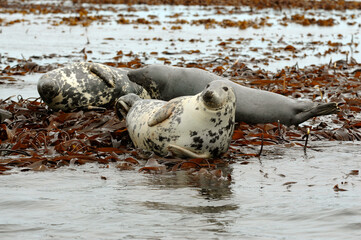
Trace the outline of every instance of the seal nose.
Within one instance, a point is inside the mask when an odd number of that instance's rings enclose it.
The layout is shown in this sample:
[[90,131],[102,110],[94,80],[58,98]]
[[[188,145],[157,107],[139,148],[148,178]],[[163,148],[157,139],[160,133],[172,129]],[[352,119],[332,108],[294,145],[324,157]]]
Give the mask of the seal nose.
[[60,89],[55,82],[51,79],[44,75],[44,76],[39,79],[38,85],[37,87],[39,95],[40,95],[44,102],[49,103],[51,103],[54,98],[59,94],[60,90]]
[[209,102],[213,99],[214,95],[214,92],[212,91],[207,91],[203,94],[203,98],[204,102]]

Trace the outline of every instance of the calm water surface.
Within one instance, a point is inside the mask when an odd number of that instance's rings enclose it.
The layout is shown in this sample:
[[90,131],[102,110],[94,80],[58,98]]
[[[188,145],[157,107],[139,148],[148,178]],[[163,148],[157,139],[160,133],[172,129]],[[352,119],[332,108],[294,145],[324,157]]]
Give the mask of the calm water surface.
[[[361,232],[361,175],[350,175],[351,170],[359,170],[361,166],[361,148],[360,143],[312,142],[306,157],[300,147],[267,147],[261,159],[253,158],[248,165],[234,164],[223,170],[232,174],[232,182],[198,177],[182,171],[157,175],[142,174],[135,171],[120,171],[111,164],[108,169],[101,165],[93,164],[61,168],[55,171],[39,172],[20,172],[16,168],[11,175],[0,176],[0,231],[1,239],[326,239],[359,239]],[[335,184],[348,191],[333,191]]]

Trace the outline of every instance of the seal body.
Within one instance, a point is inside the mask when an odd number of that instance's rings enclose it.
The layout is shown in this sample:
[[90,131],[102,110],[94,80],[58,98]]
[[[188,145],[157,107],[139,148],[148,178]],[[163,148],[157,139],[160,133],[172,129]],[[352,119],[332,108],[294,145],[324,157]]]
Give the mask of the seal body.
[[39,94],[45,103],[51,108],[56,111],[60,110],[69,111],[84,109],[101,109],[113,105],[118,97],[130,93],[134,93],[146,98],[150,97],[142,87],[130,81],[127,76],[127,70],[110,67],[103,64],[80,62],[71,64],[62,68],[52,70],[45,74],[39,79],[37,87]]
[[224,81],[214,81],[207,86],[202,92],[193,96],[185,96],[173,99],[168,102],[160,100],[144,100],[132,94],[121,97],[116,104],[116,108],[117,114],[125,115],[128,131],[135,147],[152,151],[159,155],[167,155],[168,151],[179,157],[208,158],[218,156],[228,150],[234,128],[235,114],[235,96],[232,87]]
[[214,74],[200,69],[175,67],[159,65],[150,65],[144,68],[129,71],[128,76],[130,80],[142,86],[151,94],[152,98],[167,100],[181,96],[195,94],[203,89],[209,83],[216,80],[223,80],[233,87],[237,99],[236,106],[236,121],[250,123],[250,124],[278,122],[287,125],[297,125],[315,116],[326,115],[336,113],[339,109],[336,103],[315,103],[311,101],[302,101],[289,98],[282,95],[257,89],[245,87]]

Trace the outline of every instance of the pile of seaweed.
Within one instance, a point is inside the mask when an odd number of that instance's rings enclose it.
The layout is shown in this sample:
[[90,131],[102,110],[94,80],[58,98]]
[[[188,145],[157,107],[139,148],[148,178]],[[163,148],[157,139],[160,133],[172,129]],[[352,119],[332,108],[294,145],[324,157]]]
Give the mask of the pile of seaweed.
[[361,3],[357,1],[327,0],[316,1],[302,0],[294,1],[296,0],[277,0],[279,1],[259,0],[254,1],[246,0],[71,0],[75,3],[79,3],[108,4],[126,4],[131,5],[136,4],[159,5],[187,5],[185,6],[195,5],[206,6],[211,5],[234,6],[247,6],[251,8],[259,9],[270,8],[276,9],[291,8],[313,9],[336,10],[357,9],[361,9]]
[[[246,164],[253,159],[261,158],[263,146],[267,146],[285,144],[289,147],[301,146],[307,151],[307,141],[331,141],[335,140],[344,141],[361,140],[361,125],[360,112],[361,101],[359,97],[361,86],[359,65],[355,63],[337,62],[331,64],[319,66],[311,66],[301,69],[296,66],[283,69],[275,73],[262,70],[252,70],[244,64],[237,62],[230,64],[225,61],[215,61],[207,64],[189,66],[185,64],[181,67],[198,67],[229,78],[238,83],[250,87],[254,87],[296,98],[310,99],[317,102],[325,102],[334,101],[339,103],[341,110],[339,114],[314,118],[299,126],[288,127],[278,123],[274,123],[251,125],[244,123],[237,123],[229,151],[221,157],[214,159],[181,159],[171,156],[159,157],[150,152],[146,152],[134,148],[127,131],[125,121],[117,118],[112,108],[103,112],[95,111],[83,111],[68,113],[52,111],[39,99],[8,98],[0,101],[1,108],[12,113],[13,117],[0,124],[0,174],[5,174],[15,167],[23,171],[43,171],[73,164],[84,164],[90,162],[95,162],[109,166],[112,162],[121,170],[137,170],[141,172],[159,172],[176,171],[180,169],[196,172],[201,171],[216,177],[224,177],[224,173],[218,168],[236,162]],[[12,76],[30,69],[20,65],[7,69],[2,75]],[[48,66],[38,66],[31,69],[33,71],[43,71]]]

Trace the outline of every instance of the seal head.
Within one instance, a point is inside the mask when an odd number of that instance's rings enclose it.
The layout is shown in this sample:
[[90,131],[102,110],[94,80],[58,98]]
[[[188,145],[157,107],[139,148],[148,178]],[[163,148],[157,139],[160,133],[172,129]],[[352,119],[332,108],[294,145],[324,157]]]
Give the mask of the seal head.
[[209,109],[217,110],[223,107],[227,101],[231,101],[234,97],[235,98],[233,90],[231,88],[230,94],[227,94],[228,90],[229,92],[229,87],[222,81],[214,81],[212,85],[208,84],[201,94],[201,97],[205,106]]

